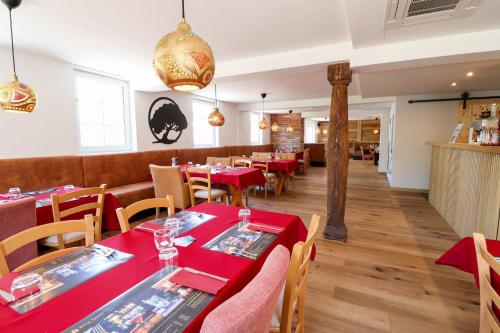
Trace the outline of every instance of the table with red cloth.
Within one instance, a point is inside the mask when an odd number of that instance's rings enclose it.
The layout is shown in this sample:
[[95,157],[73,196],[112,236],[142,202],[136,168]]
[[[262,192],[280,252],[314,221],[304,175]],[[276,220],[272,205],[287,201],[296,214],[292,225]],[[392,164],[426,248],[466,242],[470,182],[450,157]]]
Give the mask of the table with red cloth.
[[[158,258],[158,252],[155,247],[152,234],[141,231],[133,230],[104,240],[98,243],[127,253],[134,254],[133,258],[83,283],[55,298],[22,315],[8,307],[0,306],[0,332],[59,332],[85,317],[161,269],[163,264]],[[206,243],[238,222],[238,208],[216,204],[203,203],[188,210],[210,214],[217,217],[183,234],[195,237],[196,241],[187,247],[179,247],[178,267],[189,267],[223,277],[229,278],[229,282],[222,288],[211,302],[183,332],[198,332],[206,315],[216,307],[241,290],[258,273],[269,254],[276,245],[280,244],[291,250],[296,242],[306,240],[307,230],[300,218],[296,216],[257,210],[252,210],[251,220],[285,228],[257,260],[248,259],[209,250],[201,247]]]
[[[242,192],[245,189],[253,185],[257,185],[262,186],[266,183],[266,179],[260,169],[254,168],[214,168],[215,172],[211,174],[211,182],[214,183],[227,185],[231,196],[231,205],[234,206],[243,207]],[[185,169],[192,166],[187,165],[181,165],[181,171],[185,180],[187,179]],[[203,176],[203,174],[191,173],[192,176],[201,177]]]
[[298,151],[300,152],[296,152],[296,160],[300,160],[303,159],[304,155],[304,151]]
[[269,172],[276,173],[278,182],[277,191],[277,195],[280,195],[283,189],[285,189],[286,181],[285,183],[286,178],[292,176],[294,172],[300,169],[300,166],[297,160],[277,160],[273,159],[268,161],[268,168]]
[[[104,202],[102,224],[102,228],[106,230],[120,231],[120,226],[116,213],[116,209],[121,207],[119,203],[112,193],[107,192],[105,196]],[[36,207],[37,225],[41,225],[53,222],[54,221],[51,203]],[[74,200],[64,202],[60,204],[61,211],[69,208],[97,201],[97,196],[85,196]],[[34,195],[34,199],[39,200],[49,199],[52,194],[62,194],[73,190],[65,190],[63,186],[54,187],[57,191],[51,191],[46,193]],[[64,220],[79,219],[83,219],[85,214],[95,214],[95,211],[88,211],[86,212],[80,212],[64,218]],[[74,186],[74,191],[82,188]],[[0,200],[4,200],[8,198],[0,196]]]

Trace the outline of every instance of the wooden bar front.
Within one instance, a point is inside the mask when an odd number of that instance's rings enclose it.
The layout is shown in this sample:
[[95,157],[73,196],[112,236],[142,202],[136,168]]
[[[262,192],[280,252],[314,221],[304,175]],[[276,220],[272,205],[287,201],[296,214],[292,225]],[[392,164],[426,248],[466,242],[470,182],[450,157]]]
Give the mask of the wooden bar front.
[[432,147],[432,162],[429,195],[429,201],[440,214],[460,237],[472,236],[473,231],[483,232],[488,239],[499,239],[500,193],[500,147],[492,147],[464,144],[429,143]]

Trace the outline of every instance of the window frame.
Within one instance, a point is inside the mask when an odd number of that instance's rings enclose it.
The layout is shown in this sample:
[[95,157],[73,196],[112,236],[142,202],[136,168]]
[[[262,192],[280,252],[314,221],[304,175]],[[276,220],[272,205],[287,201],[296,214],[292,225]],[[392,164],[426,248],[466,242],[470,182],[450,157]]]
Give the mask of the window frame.
[[197,98],[193,98],[192,103],[192,124],[193,132],[192,136],[193,142],[193,148],[211,148],[220,146],[219,133],[219,127],[215,126],[211,126],[208,122],[208,115],[205,121],[206,125],[213,131],[214,142],[210,144],[197,144],[195,141],[195,134],[196,130],[195,119],[196,119],[195,104],[201,104],[210,105],[211,108],[213,108],[213,102],[202,99]]
[[[79,150],[80,154],[95,154],[109,152],[125,152],[132,151],[132,136],[131,119],[130,96],[130,87],[129,82],[119,78],[105,75],[90,71],[77,68],[73,68],[74,76],[75,106],[78,140]],[[79,103],[77,83],[77,77],[80,76],[88,77],[102,81],[106,81],[121,84],[123,95],[123,114],[124,124],[125,144],[116,146],[82,146],[81,127],[79,109]]]

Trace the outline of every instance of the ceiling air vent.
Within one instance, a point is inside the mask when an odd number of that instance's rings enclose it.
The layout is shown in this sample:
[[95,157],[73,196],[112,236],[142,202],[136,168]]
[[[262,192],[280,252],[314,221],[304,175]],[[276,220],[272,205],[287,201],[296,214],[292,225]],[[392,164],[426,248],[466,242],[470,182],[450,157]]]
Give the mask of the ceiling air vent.
[[386,9],[385,28],[395,28],[415,24],[455,18],[464,17],[472,14],[476,8],[480,5],[483,0],[388,0]]

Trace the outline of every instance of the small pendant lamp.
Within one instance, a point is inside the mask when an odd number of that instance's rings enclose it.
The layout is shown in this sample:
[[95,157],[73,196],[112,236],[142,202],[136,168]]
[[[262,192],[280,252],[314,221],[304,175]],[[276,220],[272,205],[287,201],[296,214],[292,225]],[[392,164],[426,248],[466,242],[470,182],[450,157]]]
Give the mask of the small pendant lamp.
[[280,132],[279,131],[280,127],[279,126],[275,121],[271,127],[271,131],[274,133]]
[[213,54],[211,49],[207,42],[197,35],[193,33],[190,26],[185,19],[184,0],[182,0],[182,20],[177,26],[176,31],[170,33],[161,38],[155,48],[153,64],[156,72],[165,85],[174,90],[183,92],[187,92],[202,89],[208,85],[212,80],[215,70],[215,64]]
[[294,128],[292,126],[292,110],[289,110],[289,125],[286,129],[286,130],[288,133],[292,133],[294,130]]
[[320,123],[317,124],[316,133],[317,135],[321,134],[321,132]]
[[263,117],[264,111],[264,100],[267,95],[267,93],[261,93],[262,101],[262,106],[261,119],[259,122],[259,129],[264,130],[268,128],[269,127],[269,123],[267,119]]
[[19,82],[16,71],[12,21],[12,9],[16,8],[20,5],[22,0],[2,0],[9,10],[9,11],[11,42],[11,48],[13,67],[13,77],[12,81],[0,84],[0,107],[5,111],[20,113],[31,113],[36,109],[37,103],[37,94],[31,87],[21,82]]
[[217,88],[215,83],[215,106],[213,112],[209,114],[208,118],[208,122],[210,125],[215,127],[224,125],[225,121],[225,119],[223,115],[219,110],[218,106],[217,93]]

